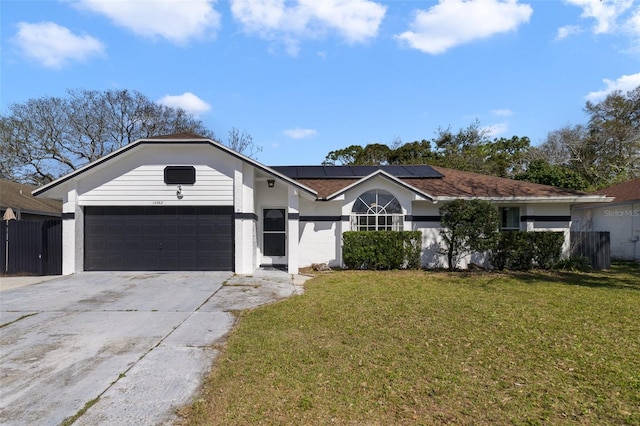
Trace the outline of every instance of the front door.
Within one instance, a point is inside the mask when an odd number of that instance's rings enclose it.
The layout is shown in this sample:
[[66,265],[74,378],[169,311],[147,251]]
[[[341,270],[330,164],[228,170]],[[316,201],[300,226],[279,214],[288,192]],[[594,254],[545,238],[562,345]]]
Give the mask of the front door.
[[286,210],[282,208],[265,208],[263,211],[263,264],[282,265],[286,264]]

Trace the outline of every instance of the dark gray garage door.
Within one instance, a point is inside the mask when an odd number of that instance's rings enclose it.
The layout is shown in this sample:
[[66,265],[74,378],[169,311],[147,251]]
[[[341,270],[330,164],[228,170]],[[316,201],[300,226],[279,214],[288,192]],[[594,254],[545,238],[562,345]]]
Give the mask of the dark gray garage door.
[[233,271],[233,210],[232,206],[216,207],[212,206],[184,207],[85,207],[85,250],[84,269],[88,271],[123,270],[210,270]]

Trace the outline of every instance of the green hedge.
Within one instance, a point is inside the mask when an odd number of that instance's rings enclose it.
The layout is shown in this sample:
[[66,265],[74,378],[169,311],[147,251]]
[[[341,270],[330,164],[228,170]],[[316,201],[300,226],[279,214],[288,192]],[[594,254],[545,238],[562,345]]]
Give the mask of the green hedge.
[[560,261],[562,253],[562,247],[564,240],[564,233],[548,231],[540,232],[532,232],[516,231],[514,232],[505,232],[501,233],[497,246],[491,251],[491,262],[496,269],[502,270],[506,269],[511,270],[529,270],[533,268],[538,268],[547,270],[552,268]]
[[343,234],[343,244],[342,248],[344,265],[350,269],[388,270],[395,269],[419,269],[422,246],[422,235],[420,231],[405,231],[401,232],[381,231],[348,231]]

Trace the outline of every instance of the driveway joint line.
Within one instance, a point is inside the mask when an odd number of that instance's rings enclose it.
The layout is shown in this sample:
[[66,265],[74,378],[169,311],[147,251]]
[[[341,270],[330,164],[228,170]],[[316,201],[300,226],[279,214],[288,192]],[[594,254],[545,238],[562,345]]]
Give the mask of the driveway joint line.
[[[112,382],[95,398],[87,402],[95,401],[97,402],[102,396],[124,377],[126,377],[126,374],[155,349],[161,345],[166,339],[178,329],[204,305],[221,290],[224,285],[228,280],[227,280],[202,303],[167,334],[148,350],[139,357],[135,362],[128,366],[124,372],[120,373],[116,379]],[[94,403],[86,409],[86,404],[80,411],[70,418],[74,418],[73,423],[81,417],[95,405]]]
[[[34,312],[32,313],[26,314],[16,319],[6,323],[0,324],[0,329],[11,325],[17,322],[27,318],[38,314],[38,312]],[[22,312],[20,311],[8,311],[11,312]]]

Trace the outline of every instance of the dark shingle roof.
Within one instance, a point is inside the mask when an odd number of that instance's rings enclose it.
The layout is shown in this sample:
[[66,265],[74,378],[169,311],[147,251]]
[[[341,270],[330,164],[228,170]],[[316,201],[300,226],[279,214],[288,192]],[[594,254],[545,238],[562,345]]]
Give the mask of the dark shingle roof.
[[632,180],[625,182],[606,188],[599,190],[594,193],[604,195],[611,197],[615,197],[614,202],[619,202],[635,200],[640,200],[640,177]]
[[[441,177],[400,177],[401,181],[429,195],[437,197],[554,197],[581,196],[588,194],[580,191],[562,189],[550,186],[480,174],[433,166],[431,168]],[[325,198],[340,191],[357,182],[360,178],[293,178],[298,182],[318,192],[319,198]]]
[[22,184],[6,180],[0,180],[0,207],[3,211],[8,208],[17,209],[30,213],[59,214],[62,212],[62,201],[45,198],[37,198],[32,195],[32,191],[36,189],[36,186]]
[[208,139],[204,137],[194,133],[184,132],[185,133],[181,133],[166,135],[155,136],[147,138],[142,138],[145,139],[156,139],[179,140],[202,139]]

